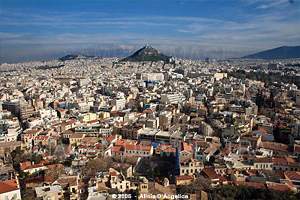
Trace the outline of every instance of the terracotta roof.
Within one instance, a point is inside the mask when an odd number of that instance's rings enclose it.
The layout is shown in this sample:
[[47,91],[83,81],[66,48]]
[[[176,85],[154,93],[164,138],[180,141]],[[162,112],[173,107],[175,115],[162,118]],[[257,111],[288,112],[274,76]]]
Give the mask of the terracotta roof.
[[77,178],[75,177],[62,177],[56,180],[61,184],[68,184],[69,186],[73,186],[77,185]]
[[287,192],[292,190],[287,186],[287,185],[275,183],[268,183],[267,186],[268,188],[273,189],[278,191]]
[[36,135],[35,140],[46,140],[50,137],[48,136],[37,136]]
[[20,163],[20,169],[23,170],[27,167],[31,165],[31,162],[29,161],[25,162]]
[[257,170],[253,169],[249,169],[248,171],[247,169],[247,173],[251,176],[256,175],[257,174]]
[[60,164],[54,164],[46,166],[48,167],[48,170],[62,169],[65,169],[64,165]]
[[107,136],[106,140],[111,141],[112,141],[116,138],[114,137],[116,136],[112,135],[108,137]]
[[286,144],[274,142],[262,142],[260,145],[260,147],[267,149],[275,150],[276,151],[280,151],[287,152],[288,146]]
[[169,147],[165,149],[164,148],[163,152],[168,153],[175,153],[176,151],[176,149],[172,147]]
[[65,132],[62,133],[65,134],[73,134],[74,132],[69,129],[70,130],[66,130]]
[[284,174],[286,178],[292,180],[296,180],[300,181],[300,172],[290,171],[285,171]]
[[192,146],[187,143],[188,142],[183,142],[183,150],[193,152]]
[[73,133],[75,134],[71,134],[70,137],[71,138],[83,138],[85,134],[81,133]]
[[210,168],[204,168],[202,171],[203,173],[207,175],[209,179],[214,179],[218,178],[218,176],[214,169]]
[[279,175],[279,178],[284,179],[285,179],[285,177],[284,172],[286,171],[277,169],[276,168],[275,172],[278,177]]
[[97,119],[95,120],[91,120],[90,123],[93,124],[91,123],[96,123],[100,120]]
[[181,176],[175,176],[175,179],[178,180],[194,180],[194,177],[192,176],[183,175]]
[[20,189],[19,187],[18,180],[16,179],[10,179],[12,180],[8,180],[0,182],[0,194],[7,193],[15,190],[19,190]]
[[206,142],[202,141],[194,141],[194,145],[197,146],[204,147],[208,147],[209,146]]
[[61,137],[57,135],[53,135],[52,134],[51,139],[57,140]]
[[117,172],[113,171],[109,173],[111,174],[109,175],[113,176],[117,176],[118,175]]
[[284,158],[273,158],[273,163],[274,165],[278,165],[287,166],[288,164],[287,160]]
[[40,160],[42,161],[38,164],[44,165],[48,165],[52,162],[49,160]]
[[114,152],[124,152],[124,148],[121,146],[113,146],[112,148],[111,146],[111,151]]
[[99,138],[91,137],[86,137],[82,139],[83,144],[84,143],[88,143],[86,142],[90,143],[94,143],[98,142]]
[[44,181],[44,177],[43,176],[39,176],[39,177],[28,178],[25,180],[24,181],[25,184],[32,183],[40,183]]
[[37,168],[43,167],[43,165],[39,164],[36,164],[28,166],[23,170],[25,170]]
[[126,150],[135,150],[150,151],[152,147],[153,146],[148,146],[134,145],[126,144],[125,147]]
[[264,183],[252,182],[238,182],[235,184],[240,185],[245,185],[254,187],[259,188],[266,188],[265,184]]
[[265,134],[267,134],[267,131],[265,129],[261,128],[257,131],[264,133]]
[[254,158],[253,162],[256,163],[273,163],[273,161],[272,157],[263,157],[261,158]]

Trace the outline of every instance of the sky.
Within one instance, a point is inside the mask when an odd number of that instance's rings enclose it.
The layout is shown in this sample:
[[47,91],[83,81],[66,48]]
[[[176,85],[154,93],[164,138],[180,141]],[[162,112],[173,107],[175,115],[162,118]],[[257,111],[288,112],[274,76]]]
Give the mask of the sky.
[[180,0],[76,0],[38,0],[0,0],[0,62],[13,63],[29,61],[46,61],[59,58],[72,53],[110,57],[125,57],[147,44],[168,55],[189,59],[202,59],[206,57],[215,58],[219,60],[239,57],[260,51],[281,46],[295,46],[300,45],[300,0],[294,0]]

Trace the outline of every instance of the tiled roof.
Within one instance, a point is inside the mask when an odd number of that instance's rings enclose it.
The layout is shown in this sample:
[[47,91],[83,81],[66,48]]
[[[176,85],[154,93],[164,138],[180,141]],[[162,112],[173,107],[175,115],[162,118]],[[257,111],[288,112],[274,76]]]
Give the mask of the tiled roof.
[[7,193],[15,190],[19,190],[19,186],[18,181],[17,179],[10,179],[12,180],[8,180],[0,182],[0,194]]
[[210,168],[205,168],[201,171],[204,173],[209,177],[207,178],[214,179],[218,178],[218,176],[214,169]]
[[267,186],[268,188],[273,189],[278,191],[287,192],[292,190],[287,186],[287,185],[275,183],[268,183]]
[[43,165],[39,164],[36,164],[28,166],[23,170],[25,170],[37,168],[43,167]]
[[183,142],[183,150],[193,152],[192,146],[187,143],[188,142]]
[[285,171],[284,174],[286,178],[292,180],[296,180],[300,181],[300,172],[290,171]]
[[152,147],[153,146],[148,146],[134,145],[129,145],[131,144],[127,145],[126,143],[125,148],[127,150],[135,150],[150,151]]
[[276,165],[280,165],[287,166],[288,164],[287,160],[284,158],[273,158],[273,164]]
[[23,170],[27,167],[31,165],[31,162],[29,161],[25,162],[20,163],[20,169]]
[[183,175],[181,176],[175,176],[175,179],[178,180],[194,180],[194,177],[192,176]]
[[276,151],[280,151],[287,152],[288,150],[288,146],[282,143],[272,142],[262,142],[260,145],[260,147],[267,149],[275,150]]
[[106,140],[111,141],[112,141],[116,138],[114,137],[116,136],[112,135],[108,137],[107,136]]
[[254,161],[252,162],[257,163],[273,163],[272,157],[263,157],[261,158],[254,158]]
[[124,148],[121,146],[113,146],[112,148],[111,146],[111,151],[114,152],[124,152]]
[[83,138],[84,136],[84,134],[82,133],[73,133],[75,134],[71,134],[70,137],[71,138]]
[[261,128],[257,131],[264,133],[265,134],[267,134],[267,131],[265,129]]
[[235,184],[240,185],[245,185],[254,187],[259,188],[266,188],[265,184],[264,183],[252,182],[238,182]]
[[61,184],[69,184],[69,186],[73,186],[77,185],[77,178],[75,177],[62,177],[56,180]]

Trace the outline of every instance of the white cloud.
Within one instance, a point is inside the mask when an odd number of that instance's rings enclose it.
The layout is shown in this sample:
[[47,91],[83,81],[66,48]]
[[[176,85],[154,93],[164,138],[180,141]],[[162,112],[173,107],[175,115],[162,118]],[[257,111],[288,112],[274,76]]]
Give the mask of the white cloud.
[[286,6],[289,4],[288,0],[278,0],[274,1],[269,1],[268,4],[263,4],[256,7],[258,9],[264,9],[275,8],[279,7]]
[[4,32],[0,32],[0,38],[5,40],[6,39],[10,39],[19,38],[30,35],[29,33],[12,33]]

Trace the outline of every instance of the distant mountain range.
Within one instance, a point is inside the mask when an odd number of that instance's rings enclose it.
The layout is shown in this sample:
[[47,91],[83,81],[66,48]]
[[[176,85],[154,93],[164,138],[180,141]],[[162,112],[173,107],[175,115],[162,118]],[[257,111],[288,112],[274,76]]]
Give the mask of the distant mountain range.
[[296,58],[300,58],[300,46],[290,46],[292,47],[287,46],[284,46],[280,47],[264,51],[249,55],[242,57],[243,58],[262,59],[270,60],[271,59],[285,59]]
[[[284,46],[280,47],[264,51],[242,57],[242,58],[259,59],[264,59],[268,60],[275,59],[281,59],[300,58],[300,46]],[[120,60],[120,62],[129,61],[134,62],[152,61],[154,62],[159,61],[163,61],[168,64],[171,57],[160,53],[154,48],[149,46],[148,44],[131,55],[125,58]],[[100,59],[104,57],[96,56],[89,56],[78,54],[72,54],[63,57],[58,60],[63,61],[69,60],[90,59]]]
[[127,61],[135,62],[146,61],[163,61],[167,63],[168,63],[171,56],[167,56],[158,52],[156,49],[148,45],[145,46],[137,51],[133,54],[132,55],[121,60],[120,61],[120,62]]
[[72,55],[68,55],[58,59],[61,61],[72,60],[86,59],[93,58],[101,58],[103,57],[93,56],[89,56],[78,54],[70,54]]

